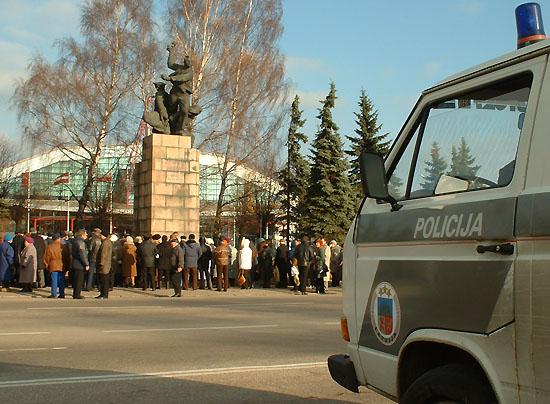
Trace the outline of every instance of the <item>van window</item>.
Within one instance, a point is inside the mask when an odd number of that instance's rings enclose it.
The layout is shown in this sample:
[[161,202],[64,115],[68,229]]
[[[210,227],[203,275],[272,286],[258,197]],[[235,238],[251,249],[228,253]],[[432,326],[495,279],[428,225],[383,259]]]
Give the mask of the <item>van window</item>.
[[408,180],[416,144],[417,142],[419,130],[417,126],[417,128],[411,139],[409,139],[408,143],[397,164],[393,170],[388,182],[388,192],[397,200],[405,199]]
[[[532,75],[528,74],[505,80],[474,91],[449,98],[431,105],[423,116],[425,120],[424,125],[419,126],[422,130],[420,147],[413,167],[414,171],[409,198],[425,197],[441,193],[447,193],[505,186],[512,180],[518,144],[532,81]],[[410,159],[406,151],[402,158]],[[400,172],[399,176],[407,177],[406,173]]]

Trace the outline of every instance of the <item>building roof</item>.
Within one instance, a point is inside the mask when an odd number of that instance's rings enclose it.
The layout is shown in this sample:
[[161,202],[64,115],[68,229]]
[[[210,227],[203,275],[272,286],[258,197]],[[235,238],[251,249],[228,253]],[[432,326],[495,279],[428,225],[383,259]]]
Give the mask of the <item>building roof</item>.
[[[67,153],[57,149],[50,151],[17,161],[14,165],[8,168],[9,172],[8,177],[18,177],[24,172],[28,171],[32,172],[61,161],[78,160],[79,150],[75,149],[73,153]],[[242,164],[237,165],[233,170],[235,163],[231,161],[228,166],[228,170],[232,170],[232,174],[247,181],[254,181],[257,185],[265,187],[274,180]],[[111,157],[116,158],[126,157],[130,158],[130,148],[125,145],[111,145],[105,147],[102,157],[107,158]],[[219,167],[223,166],[224,160],[224,156],[220,154],[201,153],[199,159],[199,165],[204,166]],[[276,192],[280,189],[280,185],[275,181],[274,187]]]

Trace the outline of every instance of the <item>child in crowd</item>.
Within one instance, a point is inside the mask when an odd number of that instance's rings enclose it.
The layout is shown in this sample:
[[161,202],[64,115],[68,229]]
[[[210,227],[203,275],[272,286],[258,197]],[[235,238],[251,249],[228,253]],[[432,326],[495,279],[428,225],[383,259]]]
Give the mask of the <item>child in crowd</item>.
[[298,262],[296,258],[293,258],[292,260],[291,275],[293,277],[295,286],[294,290],[298,290],[298,287],[300,283],[299,280],[299,275]]

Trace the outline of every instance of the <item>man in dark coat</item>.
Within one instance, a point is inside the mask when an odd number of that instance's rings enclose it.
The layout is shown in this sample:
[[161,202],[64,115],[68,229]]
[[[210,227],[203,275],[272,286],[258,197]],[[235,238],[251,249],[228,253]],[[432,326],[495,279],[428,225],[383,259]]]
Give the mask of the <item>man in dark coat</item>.
[[309,239],[307,236],[303,236],[301,244],[296,248],[295,257],[298,262],[299,275],[300,285],[300,290],[302,295],[306,295],[306,284],[308,277],[309,268],[313,260],[314,256],[311,251],[309,243]]
[[44,260],[44,256],[46,248],[46,244],[44,240],[40,234],[33,228],[32,235],[33,240],[34,238],[34,246],[36,250],[37,256],[37,279],[36,283],[38,288],[44,288],[46,285],[45,269]]
[[166,290],[168,288],[171,266],[170,261],[170,257],[172,252],[170,243],[168,242],[168,238],[165,234],[162,237],[162,242],[158,246],[159,257],[158,262],[158,269],[159,287],[164,281]]
[[179,246],[177,238],[170,239],[170,264],[171,278],[174,289],[174,295],[171,297],[181,297],[181,274],[183,270],[184,262],[184,253],[180,246]]
[[82,229],[77,232],[77,238],[71,239],[72,253],[72,275],[73,295],[73,299],[81,299],[85,298],[81,294],[83,284],[84,272],[89,269],[88,253],[85,242],[87,238],[86,230]]
[[189,275],[191,272],[192,280],[192,286],[195,291],[198,287],[198,261],[202,253],[201,247],[195,240],[195,234],[190,234],[189,239],[184,245],[185,260],[184,273],[184,285],[183,287],[186,291],[188,288],[188,283]]
[[262,288],[270,288],[273,275],[273,271],[272,262],[273,259],[272,254],[271,247],[268,241],[263,241],[259,252],[258,259],[258,264],[260,268],[262,280]]
[[212,259],[212,251],[210,247],[206,242],[204,237],[199,237],[199,243],[201,250],[201,254],[198,260],[198,268],[200,280],[200,284],[199,288],[203,289],[206,287],[211,290],[212,288],[212,283],[210,275],[210,263]]
[[146,235],[144,238],[144,242],[141,244],[140,251],[143,278],[142,289],[146,290],[149,284],[153,292],[155,289],[155,269],[156,257],[158,253],[157,246],[153,242],[150,235]]
[[109,290],[111,285],[111,281],[110,274],[112,262],[112,249],[113,245],[110,237],[106,237],[101,234],[101,244],[98,253],[97,257],[96,268],[99,280],[100,295],[95,298],[104,299],[108,299]]
[[9,289],[11,283],[12,275],[12,270],[14,262],[14,251],[11,244],[14,236],[10,234],[6,234],[3,241],[0,245],[0,290],[4,291]]
[[285,241],[282,239],[276,251],[275,260],[275,264],[279,270],[279,274],[280,280],[277,287],[284,288],[288,288],[288,274],[290,270],[289,251]]
[[22,232],[18,232],[14,238],[12,242],[12,246],[14,250],[14,271],[12,279],[17,279],[19,273],[20,263],[20,255],[21,251],[25,248],[24,243],[25,237],[23,233]]

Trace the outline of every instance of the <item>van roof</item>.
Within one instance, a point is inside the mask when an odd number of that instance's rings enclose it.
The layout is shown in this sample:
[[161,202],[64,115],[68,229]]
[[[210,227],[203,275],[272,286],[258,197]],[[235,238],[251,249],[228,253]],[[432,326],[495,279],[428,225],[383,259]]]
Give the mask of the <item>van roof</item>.
[[447,86],[458,83],[496,69],[523,61],[546,53],[550,53],[550,38],[514,51],[468,69],[456,74],[450,76],[433,86],[425,90],[422,94],[426,94]]

